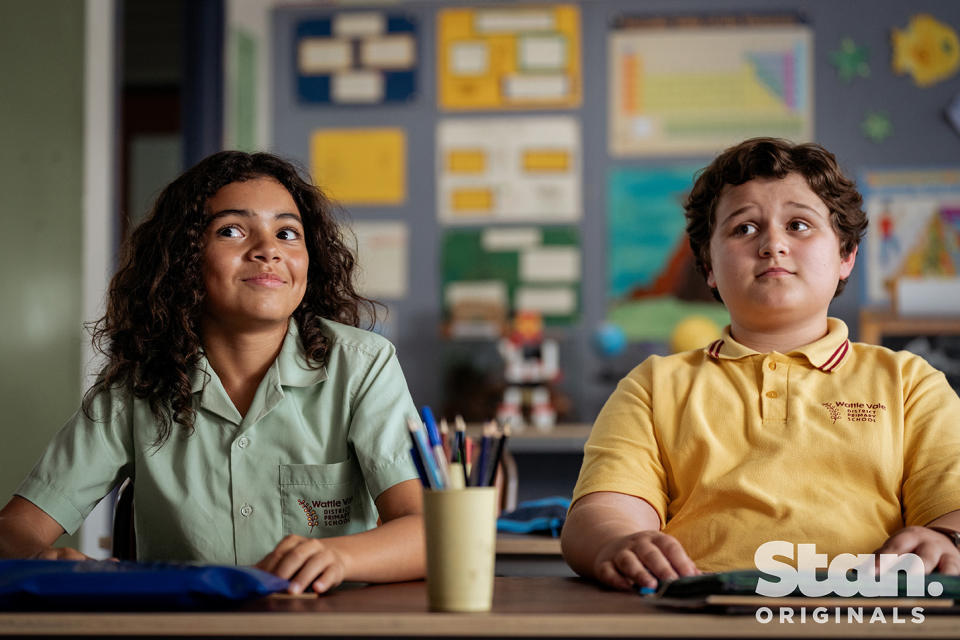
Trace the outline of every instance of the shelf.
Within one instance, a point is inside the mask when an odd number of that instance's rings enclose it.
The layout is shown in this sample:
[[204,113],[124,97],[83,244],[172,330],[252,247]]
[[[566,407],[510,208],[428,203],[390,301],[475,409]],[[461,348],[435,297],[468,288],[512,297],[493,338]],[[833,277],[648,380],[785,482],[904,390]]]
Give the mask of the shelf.
[[[528,426],[518,432],[514,427],[507,446],[513,454],[521,453],[582,453],[584,445],[590,433],[592,425],[568,423],[557,425],[549,430],[540,430],[532,426]],[[481,437],[481,425],[473,424],[467,426],[468,434],[472,437],[477,438]]]
[[955,334],[960,334],[960,316],[920,316],[900,315],[890,310],[884,309],[863,309],[860,313],[860,341],[873,344],[881,344],[884,335],[897,336]]

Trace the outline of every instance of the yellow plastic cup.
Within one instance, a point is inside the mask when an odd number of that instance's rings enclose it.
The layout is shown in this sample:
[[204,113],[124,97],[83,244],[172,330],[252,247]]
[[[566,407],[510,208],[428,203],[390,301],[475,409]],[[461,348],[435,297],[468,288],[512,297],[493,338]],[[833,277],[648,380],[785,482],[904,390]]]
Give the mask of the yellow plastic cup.
[[490,611],[492,603],[496,536],[496,491],[494,487],[472,487],[464,489],[434,491],[424,490],[424,513],[426,534],[427,584],[429,606],[432,611],[464,612],[477,612]]

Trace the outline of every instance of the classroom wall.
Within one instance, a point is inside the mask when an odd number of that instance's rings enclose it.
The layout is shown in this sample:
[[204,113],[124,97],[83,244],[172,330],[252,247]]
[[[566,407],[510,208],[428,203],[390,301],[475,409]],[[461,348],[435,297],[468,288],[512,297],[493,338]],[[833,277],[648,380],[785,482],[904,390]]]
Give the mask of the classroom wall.
[[[582,253],[582,316],[579,324],[556,334],[562,343],[561,360],[567,377],[561,385],[574,401],[572,420],[591,422],[614,384],[604,373],[605,365],[591,347],[591,336],[606,314],[606,188],[608,171],[618,167],[670,166],[690,161],[704,167],[710,157],[623,159],[610,157],[607,148],[607,37],[612,19],[623,13],[643,15],[699,13],[798,11],[811,23],[814,35],[814,138],[836,153],[845,169],[853,175],[866,168],[960,164],[960,136],[948,126],[941,112],[960,87],[958,76],[929,88],[919,89],[908,76],[895,76],[891,71],[890,29],[905,27],[913,14],[927,12],[960,30],[960,3],[953,0],[919,0],[909,3],[898,0],[772,0],[749,2],[741,0],[593,0],[580,3],[583,52],[583,102],[579,108],[523,113],[573,115],[581,120],[584,214],[579,224]],[[348,207],[352,220],[405,220],[410,226],[409,296],[390,303],[398,352],[417,404],[443,405],[443,384],[437,366],[454,352],[473,350],[475,359],[496,364],[496,352],[478,345],[457,345],[440,339],[439,250],[443,229],[436,219],[435,128],[441,118],[512,116],[509,112],[442,113],[436,101],[436,13],[444,7],[485,5],[454,2],[406,2],[401,5],[373,5],[369,8],[406,13],[416,20],[419,30],[418,95],[413,101],[395,106],[345,107],[304,104],[297,99],[294,82],[294,35],[296,24],[304,18],[330,15],[336,10],[328,6],[283,6],[273,11],[271,37],[272,149],[309,165],[309,134],[317,128],[396,126],[405,129],[407,137],[407,200],[396,207]],[[840,80],[829,58],[847,35],[870,50],[871,77],[847,84]],[[831,313],[848,322],[855,337],[863,270],[860,264],[844,295],[834,302]],[[894,125],[893,135],[880,144],[862,135],[860,123],[868,109],[886,111]],[[365,8],[360,3],[352,3],[341,11]]]
[[83,239],[84,31],[85,3],[72,0],[45,0],[34,2],[0,2],[0,133],[4,151],[0,155],[0,217],[4,240],[0,263],[0,399],[3,444],[0,448],[0,503],[4,503],[25,474],[30,470],[51,436],[76,409],[81,393]]

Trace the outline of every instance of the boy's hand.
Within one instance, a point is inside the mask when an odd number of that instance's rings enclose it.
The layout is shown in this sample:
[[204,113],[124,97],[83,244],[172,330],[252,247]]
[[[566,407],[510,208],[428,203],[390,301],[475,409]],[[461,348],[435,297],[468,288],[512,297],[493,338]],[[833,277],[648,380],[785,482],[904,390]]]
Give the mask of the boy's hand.
[[596,558],[593,574],[601,581],[618,589],[629,589],[634,586],[656,588],[659,581],[670,580],[683,576],[692,576],[701,574],[676,538],[661,532],[647,530],[631,534],[614,540],[602,547]]
[[275,549],[261,560],[255,567],[291,581],[288,591],[292,594],[300,594],[312,585],[314,592],[323,593],[339,585],[343,580],[346,572],[343,554],[327,541],[294,535],[289,535],[282,539]]
[[925,573],[929,574],[935,570],[948,575],[960,575],[960,552],[951,540],[944,534],[927,527],[919,526],[912,526],[901,529],[894,534],[874,553],[879,554],[898,554],[913,553],[920,557],[924,565]]

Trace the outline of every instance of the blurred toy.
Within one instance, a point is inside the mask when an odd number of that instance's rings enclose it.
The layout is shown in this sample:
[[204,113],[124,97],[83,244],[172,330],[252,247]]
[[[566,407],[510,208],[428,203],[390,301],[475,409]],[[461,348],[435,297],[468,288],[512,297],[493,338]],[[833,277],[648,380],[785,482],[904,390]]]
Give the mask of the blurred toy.
[[528,410],[530,423],[539,429],[551,429],[556,421],[556,410],[552,402],[548,385],[560,376],[558,342],[544,337],[542,317],[537,311],[519,311],[515,316],[511,333],[500,340],[498,347],[505,364],[504,374],[507,385],[497,412],[497,419],[502,423],[508,423],[519,429],[525,425],[524,411]]
[[715,322],[706,316],[696,315],[690,315],[676,324],[670,338],[670,346],[671,352],[676,353],[702,348],[721,337],[721,329]]

